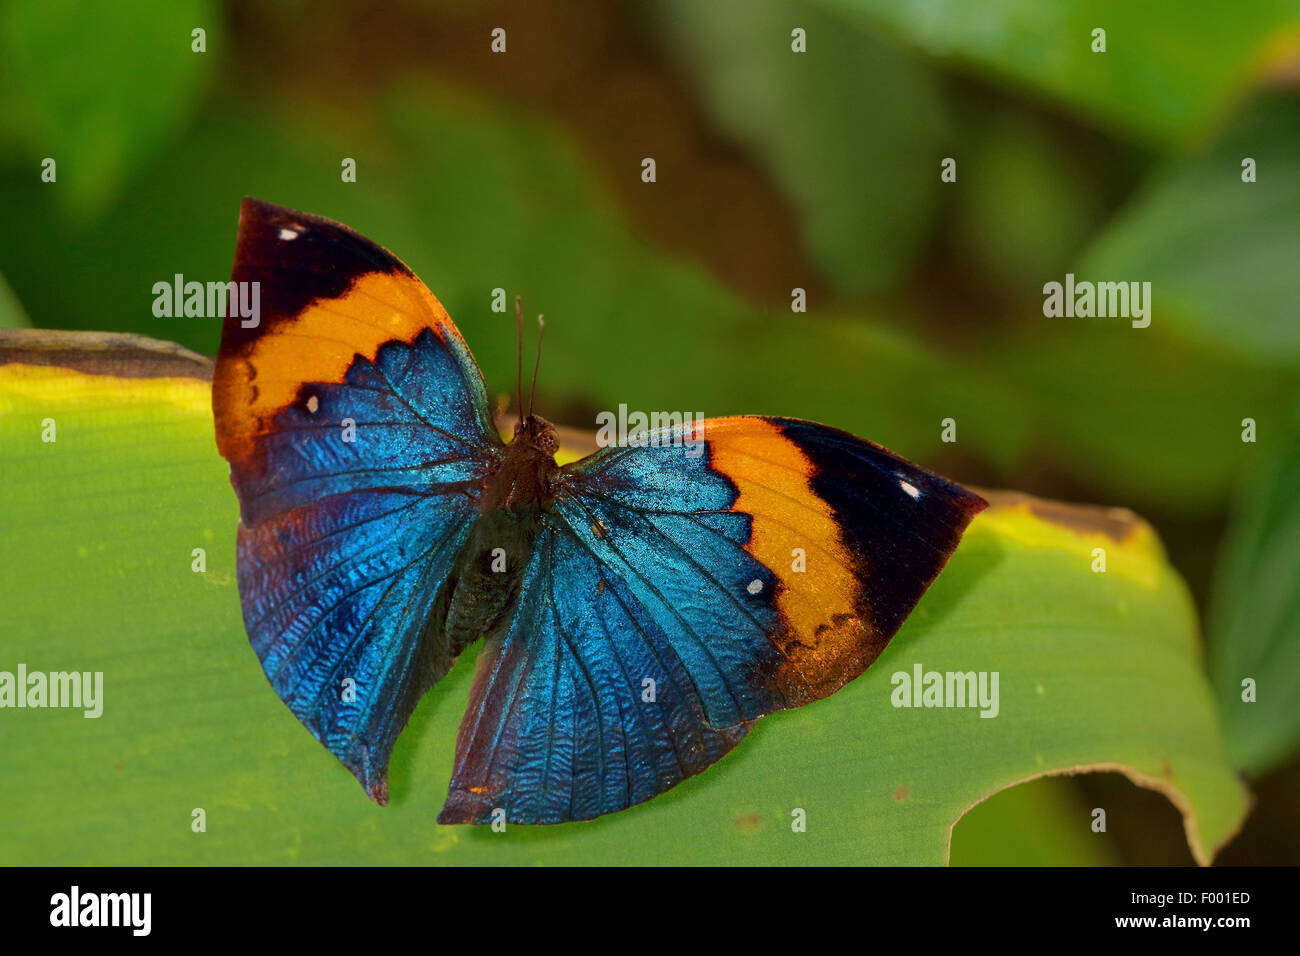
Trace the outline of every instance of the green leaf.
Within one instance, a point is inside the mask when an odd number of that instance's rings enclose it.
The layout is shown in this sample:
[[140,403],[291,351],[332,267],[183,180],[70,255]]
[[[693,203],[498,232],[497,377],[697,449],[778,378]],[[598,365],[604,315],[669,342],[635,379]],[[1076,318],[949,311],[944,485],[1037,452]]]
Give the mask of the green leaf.
[[[390,807],[371,804],[345,769],[310,737],[268,687],[243,631],[235,582],[236,501],[213,443],[206,361],[159,343],[64,339],[13,331],[0,333],[0,437],[5,495],[0,500],[0,669],[103,671],[103,716],[91,720],[72,710],[11,709],[0,722],[0,804],[6,808],[0,858],[6,864],[466,863],[943,863],[952,826],[969,807],[995,791],[1043,773],[1114,769],[1169,796],[1184,815],[1193,855],[1204,862],[1241,825],[1248,797],[1226,763],[1199,654],[1193,606],[1149,526],[1127,513],[1076,509],[1004,493],[974,522],[958,552],[879,661],[861,678],[823,702],[764,718],[746,741],[716,766],[644,805],[593,822],[505,831],[436,825],[474,662],[465,659],[423,700],[393,754]],[[919,666],[938,671],[998,671],[999,716],[985,720],[973,709],[895,708],[891,675]],[[790,830],[795,808],[807,812],[807,833]],[[1106,573],[1091,571],[1097,547],[1107,549]],[[190,829],[195,808],[206,813],[206,833]],[[193,571],[196,547],[206,551],[206,571]],[[43,441],[53,420],[57,441]]]
[[[86,0],[52,3],[41,0],[11,0],[0,8],[0,97],[5,107],[0,122],[37,163],[49,157],[56,161],[57,180],[43,187],[54,191],[63,208],[78,219],[91,218],[105,208],[129,171],[187,120],[218,55],[223,20],[211,0],[172,0],[161,4],[147,0],[118,0],[108,5]],[[192,29],[206,29],[207,53],[192,52]],[[33,163],[30,181],[41,186],[40,168]]]
[[[1296,322],[1296,305],[1300,297],[1300,168],[1294,160],[1300,149],[1300,100],[1292,94],[1277,94],[1259,102],[1213,147],[1194,157],[1169,162],[1100,237],[1077,268],[1078,279],[1152,282],[1152,322],[1175,334],[1222,349],[1228,355],[1265,365],[1300,365],[1300,322]],[[1256,181],[1243,183],[1243,160],[1254,160]]]
[[[930,0],[924,3],[900,3],[895,0],[820,0],[826,7],[850,12],[889,29],[936,56],[956,58],[1073,106],[1100,122],[1143,140],[1160,142],[1188,137],[1219,116],[1258,76],[1295,53],[1299,16],[1290,0],[1247,0],[1229,5],[1210,0],[1185,0],[1173,16],[1168,6],[1117,0],[993,0],[976,4],[960,0]],[[1106,52],[1093,53],[1093,29],[1106,30]]]
[[[806,0],[715,0],[711,3],[670,0],[655,5],[664,46],[700,88],[706,109],[725,134],[755,154],[799,212],[807,254],[839,291],[856,293],[887,290],[905,275],[925,240],[937,208],[941,150],[947,127],[936,77],[911,55],[859,28],[853,19]],[[791,32],[796,27],[806,30],[807,52],[793,53]],[[671,164],[661,164],[660,178],[671,176]]]
[[[1228,752],[1234,764],[1258,777],[1280,764],[1300,743],[1300,589],[1300,431],[1257,435],[1257,443],[1245,446],[1259,457],[1241,485],[1215,583],[1208,628],[1212,679],[1217,693]],[[1254,702],[1243,701],[1245,679],[1254,681]]]
[[0,328],[22,328],[29,327],[31,323],[23,309],[21,304],[2,274],[0,274]]

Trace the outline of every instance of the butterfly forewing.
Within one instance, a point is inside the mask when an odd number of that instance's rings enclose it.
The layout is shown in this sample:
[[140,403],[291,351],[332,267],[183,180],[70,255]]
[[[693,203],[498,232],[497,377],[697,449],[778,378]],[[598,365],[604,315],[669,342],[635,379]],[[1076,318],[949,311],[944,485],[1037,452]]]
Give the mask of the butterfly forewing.
[[387,800],[386,768],[392,746],[419,697],[451,664],[450,650],[422,637],[438,596],[477,515],[473,495],[501,455],[502,445],[491,425],[481,376],[459,334],[437,301],[399,260],[338,223],[249,199],[242,207],[233,281],[258,285],[256,323],[232,310],[225,321],[212,394],[219,448],[229,461],[242,516],[238,535],[240,596],[250,640],[274,689],[303,724],[352,771],[375,800]]

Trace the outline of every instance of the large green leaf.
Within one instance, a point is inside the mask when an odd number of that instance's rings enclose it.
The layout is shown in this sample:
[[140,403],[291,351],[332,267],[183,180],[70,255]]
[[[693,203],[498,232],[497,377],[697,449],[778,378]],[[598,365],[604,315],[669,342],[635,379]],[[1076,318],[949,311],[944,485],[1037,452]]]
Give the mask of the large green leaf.
[[[1191,851],[1202,861],[1233,834],[1246,812],[1247,796],[1226,763],[1199,654],[1191,602],[1150,527],[1127,513],[1074,509],[1005,493],[972,526],[954,558],[881,659],[863,677],[823,702],[763,719],[745,742],[715,767],[645,805],[588,823],[494,831],[436,825],[473,663],[466,659],[423,700],[393,755],[390,807],[372,805],[345,770],[308,735],[270,690],[243,633],[235,584],[235,500],[213,443],[206,361],[157,343],[55,340],[19,331],[0,334],[0,442],[5,493],[0,502],[0,669],[103,671],[103,715],[91,720],[72,710],[13,709],[0,714],[0,804],[5,810],[0,863],[599,863],[944,862],[952,825],[973,803],[1033,775],[1112,768],[1167,794],[1184,814]],[[983,720],[975,710],[894,708],[891,674],[926,670],[1000,672],[999,714]],[[807,811],[807,833],[791,832],[794,809]],[[1094,548],[1106,549],[1107,571],[1093,572]],[[195,808],[206,812],[206,833],[190,828]],[[194,548],[206,549],[206,571],[194,571]]]
[[[828,7],[849,12],[886,27],[940,57],[955,57],[1069,104],[1105,123],[1146,141],[1186,138],[1212,121],[1258,76],[1294,52],[1300,18],[1292,0],[1246,0],[1228,5],[1212,0],[1185,0],[1175,11],[1165,4],[1106,0],[988,0],[978,3],[956,0],[901,3],[896,0],[819,0]],[[1106,30],[1106,52],[1094,54],[1092,30]]]
[[[1257,443],[1246,445],[1258,456],[1242,484],[1220,563],[1209,623],[1211,667],[1229,753],[1235,764],[1259,776],[1293,753],[1300,742],[1300,434],[1295,422],[1281,421],[1257,437]],[[1250,695],[1244,682],[1249,679],[1256,686]]]

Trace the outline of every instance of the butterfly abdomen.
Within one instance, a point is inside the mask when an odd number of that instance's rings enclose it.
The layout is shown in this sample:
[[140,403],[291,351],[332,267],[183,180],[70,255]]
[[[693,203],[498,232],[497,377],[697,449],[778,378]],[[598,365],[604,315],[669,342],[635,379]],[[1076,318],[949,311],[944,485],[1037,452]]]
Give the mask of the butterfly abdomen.
[[453,654],[458,654],[472,642],[509,622],[518,599],[522,580],[532,554],[533,544],[541,519],[539,506],[527,506],[514,511],[493,510],[479,517],[456,563],[456,567],[447,584],[449,591],[447,599],[439,604],[446,609],[442,625]]

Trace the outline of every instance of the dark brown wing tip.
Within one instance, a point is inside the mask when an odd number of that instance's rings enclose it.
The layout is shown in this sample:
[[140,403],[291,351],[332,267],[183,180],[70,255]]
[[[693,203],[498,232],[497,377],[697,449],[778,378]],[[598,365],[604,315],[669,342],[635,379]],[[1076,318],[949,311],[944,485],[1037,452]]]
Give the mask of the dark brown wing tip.
[[449,790],[447,798],[437,818],[438,825],[478,824],[491,822],[491,815],[494,808],[492,802],[485,794],[453,785]]
[[950,483],[963,494],[954,500],[964,513],[968,522],[989,507],[991,503],[980,494],[965,486],[950,481]]
[[222,330],[221,357],[248,352],[255,340],[274,334],[280,323],[294,319],[313,302],[333,299],[343,295],[359,277],[372,273],[399,274],[414,278],[412,273],[394,254],[347,226],[333,220],[247,196],[242,199],[231,281],[257,290],[258,321],[246,326],[229,306]]

